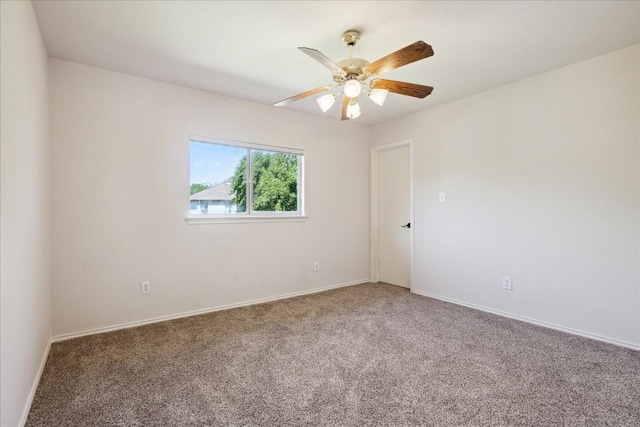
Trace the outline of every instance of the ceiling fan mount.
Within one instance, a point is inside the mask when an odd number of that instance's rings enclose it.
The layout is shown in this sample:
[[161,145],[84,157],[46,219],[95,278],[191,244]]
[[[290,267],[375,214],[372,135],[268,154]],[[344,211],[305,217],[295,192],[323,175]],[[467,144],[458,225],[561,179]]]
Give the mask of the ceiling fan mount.
[[359,117],[360,113],[358,98],[362,92],[362,86],[367,86],[366,94],[376,103],[382,105],[389,92],[420,98],[424,98],[432,92],[433,87],[409,83],[376,78],[368,81],[370,78],[433,55],[432,47],[422,41],[416,42],[373,62],[360,58],[353,58],[353,49],[360,40],[360,33],[355,30],[348,30],[342,35],[342,40],[349,49],[349,58],[336,63],[317,50],[304,47],[297,48],[319,62],[332,72],[335,85],[319,87],[275,103],[275,106],[284,106],[301,99],[324,92],[330,91],[339,87],[343,87],[343,93],[330,93],[317,99],[318,104],[324,113],[332,106],[338,96],[342,94],[342,109],[341,120]]
[[356,45],[360,39],[360,34],[358,31],[354,30],[347,30],[343,35],[342,40],[348,47],[352,47]]

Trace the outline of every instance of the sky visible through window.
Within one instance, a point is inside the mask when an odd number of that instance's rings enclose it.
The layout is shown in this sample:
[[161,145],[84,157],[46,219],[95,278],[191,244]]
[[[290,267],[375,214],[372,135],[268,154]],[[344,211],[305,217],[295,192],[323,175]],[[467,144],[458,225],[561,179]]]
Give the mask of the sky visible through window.
[[235,169],[247,152],[247,148],[197,142],[191,142],[190,171],[190,184],[199,183],[208,183],[213,185],[223,182],[234,175]]

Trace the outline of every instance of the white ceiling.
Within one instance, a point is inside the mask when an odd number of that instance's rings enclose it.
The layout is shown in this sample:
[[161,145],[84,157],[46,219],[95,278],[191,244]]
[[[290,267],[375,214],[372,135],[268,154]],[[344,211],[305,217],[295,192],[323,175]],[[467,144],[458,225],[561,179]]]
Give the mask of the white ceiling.
[[[363,113],[356,121],[362,124],[375,124],[464,97],[640,42],[640,2],[596,1],[535,1],[529,2],[473,1],[188,1],[33,1],[46,49],[51,57],[178,84],[266,104],[270,104],[301,92],[332,83],[332,76],[329,70],[295,48],[299,46],[315,48],[336,62],[348,58],[348,51],[340,39],[345,30],[355,29],[363,33],[353,55],[373,61],[420,39],[434,47],[434,56],[384,74],[384,78],[434,86],[434,92],[423,100],[391,93],[381,108],[368,100],[362,101]],[[315,96],[292,104],[286,108],[322,115],[315,102]],[[337,102],[326,115],[339,119],[339,106]]]

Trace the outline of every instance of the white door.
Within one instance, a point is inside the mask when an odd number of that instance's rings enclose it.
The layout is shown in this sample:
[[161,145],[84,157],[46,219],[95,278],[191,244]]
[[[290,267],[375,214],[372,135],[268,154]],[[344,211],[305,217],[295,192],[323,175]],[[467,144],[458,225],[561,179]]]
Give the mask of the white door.
[[410,179],[410,154],[408,145],[402,147],[381,151],[378,155],[378,193],[379,237],[379,281],[409,288],[410,284]]

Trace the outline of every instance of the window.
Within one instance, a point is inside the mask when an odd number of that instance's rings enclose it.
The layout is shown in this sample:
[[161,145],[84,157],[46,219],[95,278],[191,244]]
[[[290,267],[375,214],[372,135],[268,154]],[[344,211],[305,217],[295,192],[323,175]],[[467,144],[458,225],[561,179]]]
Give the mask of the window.
[[200,137],[190,137],[190,179],[189,222],[233,222],[245,220],[289,220],[304,218],[303,199],[303,150]]

